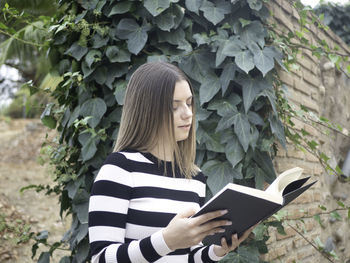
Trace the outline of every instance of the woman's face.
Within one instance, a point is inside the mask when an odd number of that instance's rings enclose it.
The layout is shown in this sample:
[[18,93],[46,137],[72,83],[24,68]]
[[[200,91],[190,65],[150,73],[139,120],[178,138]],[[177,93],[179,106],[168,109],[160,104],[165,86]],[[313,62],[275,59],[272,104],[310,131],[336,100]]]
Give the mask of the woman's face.
[[176,141],[182,141],[188,138],[192,123],[192,118],[193,114],[192,109],[192,93],[189,85],[187,81],[182,80],[178,82],[177,81],[175,86],[173,100],[173,111],[174,127],[175,137]]

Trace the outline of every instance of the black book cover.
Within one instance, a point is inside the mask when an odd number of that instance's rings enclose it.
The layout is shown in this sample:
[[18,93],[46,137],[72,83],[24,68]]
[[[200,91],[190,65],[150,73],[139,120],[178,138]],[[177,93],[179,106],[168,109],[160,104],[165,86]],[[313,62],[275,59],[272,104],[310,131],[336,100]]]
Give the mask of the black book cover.
[[207,205],[196,214],[195,216],[218,210],[228,209],[228,213],[218,219],[227,219],[232,221],[232,225],[222,227],[226,230],[225,233],[218,233],[206,237],[203,241],[204,244],[214,244],[221,245],[221,238],[224,237],[230,243],[232,234],[237,233],[239,237],[248,229],[259,222],[264,220],[272,215],[296,198],[313,185],[317,181],[302,187],[302,186],[309,178],[300,179],[287,186],[283,193],[284,201],[282,205],[257,197],[249,195],[229,189],[227,189],[222,193],[212,202]]

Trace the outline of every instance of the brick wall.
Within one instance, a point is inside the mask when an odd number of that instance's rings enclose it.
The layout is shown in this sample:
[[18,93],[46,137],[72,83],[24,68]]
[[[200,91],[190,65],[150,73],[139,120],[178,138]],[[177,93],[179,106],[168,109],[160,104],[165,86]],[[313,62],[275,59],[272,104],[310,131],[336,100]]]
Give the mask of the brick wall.
[[[333,245],[340,259],[333,262],[350,262],[350,223],[344,219],[336,221],[330,219],[329,215],[320,215],[325,228],[322,228],[313,216],[321,212],[319,205],[326,206],[328,210],[337,208],[337,199],[350,206],[349,198],[350,188],[349,184],[341,183],[338,179],[328,175],[315,157],[309,153],[298,150],[289,143],[286,150],[281,147],[274,162],[276,170],[279,174],[287,169],[297,166],[304,168],[304,174],[310,176],[319,181],[312,188],[294,201],[285,209],[290,220],[286,220],[285,227],[286,235],[281,235],[271,229],[270,233],[271,237],[268,242],[270,252],[262,258],[274,262],[329,262],[302,237],[313,242],[315,238],[319,238],[324,244]],[[310,133],[312,138],[322,142],[322,150],[330,157],[333,165],[340,164],[350,147],[350,140],[348,136],[348,130],[350,126],[350,81],[329,62],[319,59],[312,55],[311,51],[304,49],[298,60],[301,69],[291,72],[279,71],[280,78],[288,88],[287,95],[291,103],[297,106],[302,104],[318,115],[326,117],[345,128],[342,135],[331,131],[327,136],[319,132],[323,127],[314,127],[297,119],[294,121],[298,130],[304,129]],[[278,28],[286,33],[291,30],[299,30],[298,14],[287,0],[271,0],[267,5],[272,14],[271,23],[278,23]],[[310,33],[306,37],[312,44],[321,39],[325,39],[330,47],[338,46],[341,53],[350,53],[350,49],[340,38],[330,31],[325,32],[314,26],[309,27]],[[346,218],[346,212],[340,211],[339,214]],[[304,217],[303,222],[297,218]]]

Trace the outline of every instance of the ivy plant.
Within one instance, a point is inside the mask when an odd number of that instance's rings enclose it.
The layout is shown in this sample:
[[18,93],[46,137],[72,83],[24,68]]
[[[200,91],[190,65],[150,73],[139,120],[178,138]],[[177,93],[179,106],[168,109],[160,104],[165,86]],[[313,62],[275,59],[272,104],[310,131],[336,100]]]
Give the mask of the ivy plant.
[[[197,99],[197,163],[208,177],[208,197],[230,181],[262,189],[264,182],[271,183],[275,177],[272,162],[275,151],[274,143],[276,139],[285,146],[284,128],[278,117],[277,100],[273,83],[276,64],[283,67],[282,53],[272,46],[263,23],[270,14],[263,1],[257,0],[224,1],[219,0],[109,1],[105,0],[83,1],[69,1],[61,0],[60,4],[64,14],[50,29],[53,35],[49,56],[63,80],[52,93],[56,103],[48,105],[42,116],[43,123],[58,130],[60,135],[56,145],[47,149],[55,169],[55,187],[47,188],[47,192],[56,192],[60,197],[61,215],[72,214],[72,227],[64,236],[63,241],[69,243],[72,255],[61,259],[80,263],[88,258],[87,219],[89,194],[94,178],[107,155],[112,151],[113,144],[117,136],[126,85],[131,75],[138,66],[149,61],[166,61],[178,65],[191,79]],[[266,236],[262,235],[250,248],[241,249],[233,254],[237,262],[260,262],[258,254],[266,252]]]

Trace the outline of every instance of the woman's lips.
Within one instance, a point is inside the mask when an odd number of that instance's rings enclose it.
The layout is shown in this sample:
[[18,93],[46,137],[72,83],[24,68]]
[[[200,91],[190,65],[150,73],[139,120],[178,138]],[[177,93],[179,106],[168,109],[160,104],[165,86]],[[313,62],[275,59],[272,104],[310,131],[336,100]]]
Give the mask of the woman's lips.
[[191,128],[191,124],[186,125],[178,126],[178,127],[182,129],[186,129],[186,130]]

